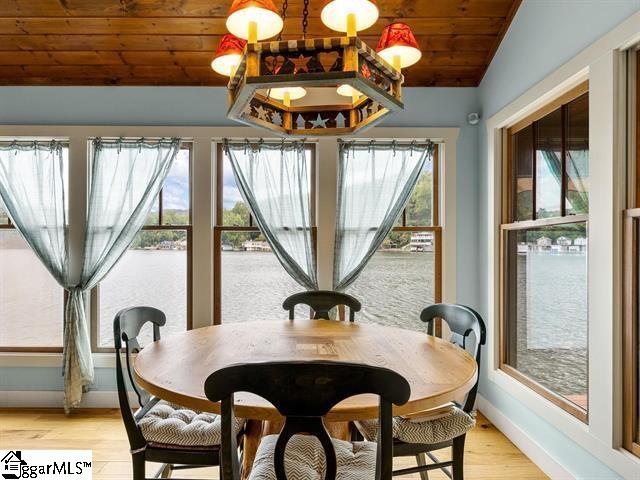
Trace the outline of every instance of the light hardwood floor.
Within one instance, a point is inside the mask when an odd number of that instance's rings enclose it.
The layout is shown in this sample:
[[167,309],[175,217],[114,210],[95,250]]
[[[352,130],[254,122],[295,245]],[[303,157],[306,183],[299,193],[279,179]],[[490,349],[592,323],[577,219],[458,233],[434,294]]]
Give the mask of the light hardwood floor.
[[[58,410],[0,410],[0,449],[93,449],[94,480],[123,480],[131,478],[129,447],[119,411],[111,409],[98,409],[79,411],[68,417]],[[547,479],[545,475],[484,417],[479,414],[477,426],[467,437],[465,476],[467,480],[485,480],[516,479],[522,480]],[[218,469],[202,469],[176,473],[173,478],[218,479]],[[447,478],[442,472],[432,472],[429,480],[443,480]],[[147,475],[151,476],[156,470],[155,464],[148,464]],[[419,475],[410,475],[398,478],[410,480],[419,480]],[[410,465],[409,459],[397,461],[399,466]]]

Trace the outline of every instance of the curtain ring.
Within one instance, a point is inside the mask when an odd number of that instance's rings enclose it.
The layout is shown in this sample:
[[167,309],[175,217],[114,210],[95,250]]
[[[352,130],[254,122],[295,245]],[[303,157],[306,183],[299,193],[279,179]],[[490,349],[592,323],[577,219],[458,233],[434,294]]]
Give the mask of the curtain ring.
[[394,140],[392,140],[392,145],[391,143],[392,150],[392,154],[394,158],[396,155],[396,141]]

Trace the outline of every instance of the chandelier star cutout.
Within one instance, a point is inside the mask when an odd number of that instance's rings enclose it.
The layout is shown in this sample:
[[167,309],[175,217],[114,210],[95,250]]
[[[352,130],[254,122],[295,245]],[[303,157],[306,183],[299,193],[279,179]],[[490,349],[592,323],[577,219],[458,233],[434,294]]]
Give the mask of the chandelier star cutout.
[[259,119],[264,121],[268,121],[267,117],[269,113],[270,112],[261,105],[257,107],[256,106],[255,110]]
[[300,54],[301,55],[297,58],[290,57],[292,58],[288,59],[293,63],[294,63],[294,72],[299,74],[302,70],[303,71],[308,73],[308,64],[311,58],[312,57],[305,57],[304,55]]
[[310,122],[312,126],[311,128],[327,128],[327,123],[329,119],[327,117],[326,119],[322,118],[320,113],[318,113],[317,117],[315,120],[311,120]]

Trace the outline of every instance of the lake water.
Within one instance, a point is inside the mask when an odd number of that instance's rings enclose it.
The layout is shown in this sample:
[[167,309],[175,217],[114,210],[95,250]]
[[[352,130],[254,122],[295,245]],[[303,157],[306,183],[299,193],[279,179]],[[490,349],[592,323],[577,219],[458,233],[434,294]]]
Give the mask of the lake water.
[[[586,392],[587,369],[586,346],[586,255],[531,254],[519,257],[519,273],[520,291],[525,292],[519,303],[518,368],[566,395],[578,395]],[[59,346],[62,342],[63,291],[14,232],[0,231],[0,346]],[[168,320],[163,335],[183,330],[186,325],[186,251],[130,250],[102,283],[100,289],[100,345],[112,346],[112,318],[119,309],[134,305],[155,305],[167,314]],[[425,330],[419,319],[420,310],[434,301],[433,253],[383,252],[376,254],[348,292],[361,300],[364,309],[356,315],[357,322],[372,322],[412,329]],[[286,319],[288,314],[280,306],[287,295],[303,290],[283,271],[272,253],[222,252],[222,322]],[[296,315],[303,317],[306,313],[301,307]]]

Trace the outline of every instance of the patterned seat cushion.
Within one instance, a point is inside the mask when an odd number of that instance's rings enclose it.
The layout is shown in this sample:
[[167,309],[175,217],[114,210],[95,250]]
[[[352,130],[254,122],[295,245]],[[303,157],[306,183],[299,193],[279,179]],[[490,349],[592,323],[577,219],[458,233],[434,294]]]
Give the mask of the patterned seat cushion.
[[[153,406],[138,423],[144,438],[149,442],[170,445],[197,447],[220,445],[221,439],[221,416],[215,414],[191,410],[184,407],[161,400]],[[236,418],[236,435],[241,429],[245,420]]]
[[[288,443],[285,452],[285,469],[287,476],[287,480],[324,480],[325,470],[324,452],[318,439],[312,436],[304,435],[294,435]],[[376,450],[378,444],[371,442],[348,442],[332,438],[337,460],[337,475],[336,480],[370,480],[375,478]],[[250,476],[250,480],[276,480],[273,458],[278,435],[270,435],[263,438],[258,449]]]
[[[475,426],[475,417],[456,407],[450,414],[440,418],[417,423],[401,417],[393,417],[393,437],[406,443],[435,444],[451,440],[465,433]],[[355,422],[358,428],[366,439],[373,440],[377,439],[378,427],[378,419]]]

